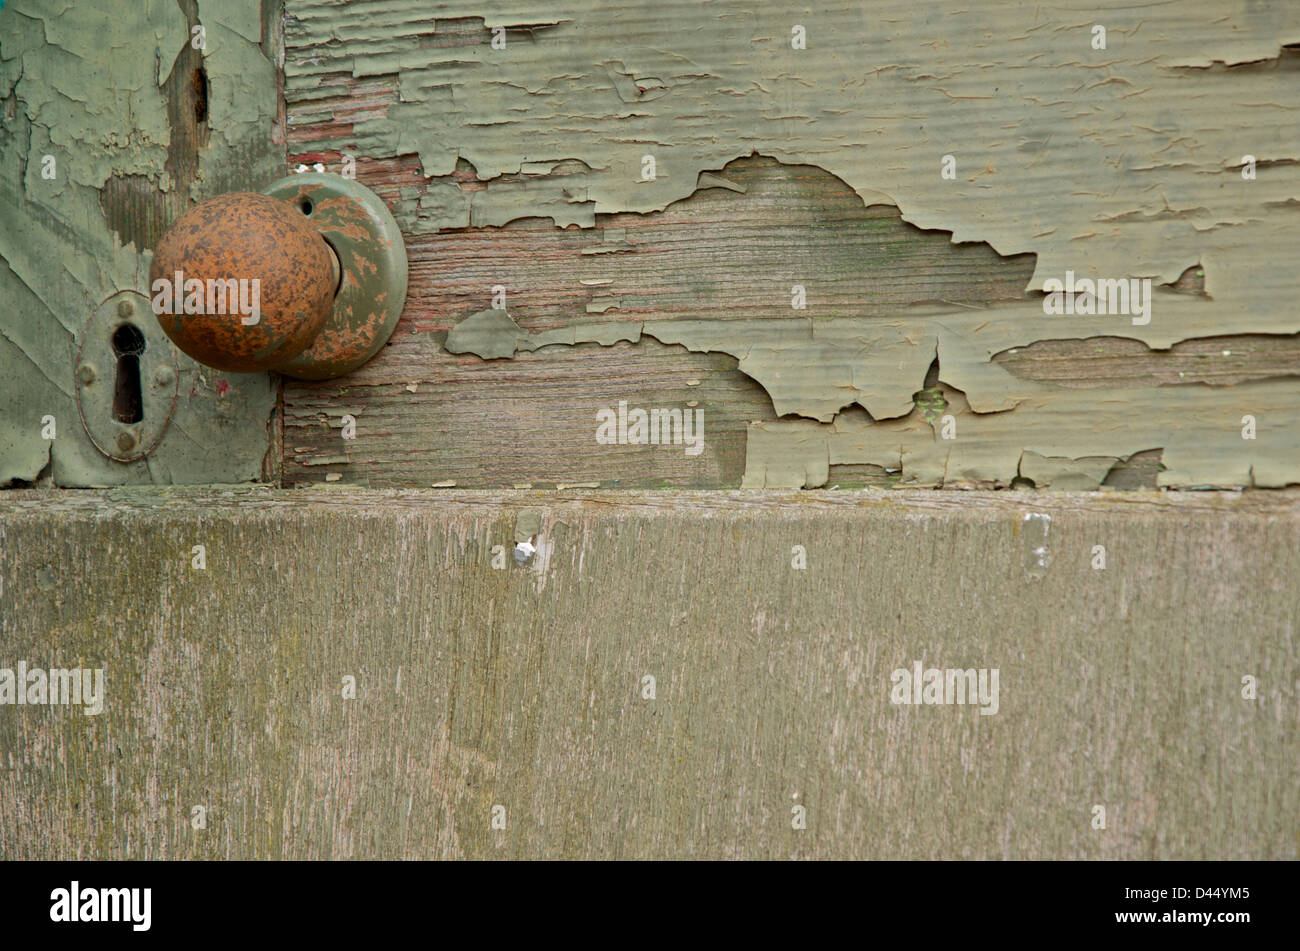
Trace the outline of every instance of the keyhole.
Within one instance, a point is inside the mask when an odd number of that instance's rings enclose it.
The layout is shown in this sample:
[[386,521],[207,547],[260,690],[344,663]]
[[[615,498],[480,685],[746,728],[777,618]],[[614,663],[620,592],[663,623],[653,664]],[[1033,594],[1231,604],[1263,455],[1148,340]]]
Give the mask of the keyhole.
[[143,419],[143,411],[139,356],[145,350],[146,344],[143,333],[131,323],[124,323],[114,331],[111,343],[117,360],[115,377],[113,411],[114,418],[123,423],[137,423]]

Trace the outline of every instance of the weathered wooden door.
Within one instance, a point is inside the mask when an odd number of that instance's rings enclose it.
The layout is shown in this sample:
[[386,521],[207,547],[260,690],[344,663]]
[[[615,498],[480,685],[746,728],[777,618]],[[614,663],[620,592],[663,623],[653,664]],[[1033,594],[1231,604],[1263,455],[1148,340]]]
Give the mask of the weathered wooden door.
[[[397,0],[161,0],[112,6],[9,0],[0,11],[0,531],[0,855],[16,857],[683,856],[1297,858],[1300,587],[1300,394],[1297,298],[1299,14],[1283,4],[931,7],[889,0],[798,8],[759,2],[402,3]],[[168,225],[199,200],[310,169],[357,179],[385,200],[404,236],[409,274],[406,308],[387,346],[356,373],[321,382],[214,371],[177,352],[127,297],[147,293],[151,254]],[[110,448],[116,388],[137,373],[166,383],[127,449]],[[136,326],[141,356],[98,330]],[[61,670],[86,674],[81,694],[53,689]]]

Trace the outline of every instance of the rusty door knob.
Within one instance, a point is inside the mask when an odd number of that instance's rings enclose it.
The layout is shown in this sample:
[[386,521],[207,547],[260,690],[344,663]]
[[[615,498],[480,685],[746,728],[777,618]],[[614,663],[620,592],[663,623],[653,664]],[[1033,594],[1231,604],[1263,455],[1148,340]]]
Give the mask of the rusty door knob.
[[278,372],[305,379],[325,379],[351,371],[366,361],[387,342],[405,301],[407,269],[403,237],[381,199],[351,179],[321,173],[288,176],[269,186],[265,193],[233,192],[205,200],[184,214],[168,229],[156,247],[149,273],[151,306],[164,332],[179,349],[198,362],[226,372]]
[[330,249],[318,231],[290,204],[258,193],[235,192],[208,199],[184,214],[164,235],[155,251],[149,277],[154,310],[165,333],[181,350],[199,362],[226,372],[255,372],[273,370],[302,353],[320,333],[331,311],[335,283]]

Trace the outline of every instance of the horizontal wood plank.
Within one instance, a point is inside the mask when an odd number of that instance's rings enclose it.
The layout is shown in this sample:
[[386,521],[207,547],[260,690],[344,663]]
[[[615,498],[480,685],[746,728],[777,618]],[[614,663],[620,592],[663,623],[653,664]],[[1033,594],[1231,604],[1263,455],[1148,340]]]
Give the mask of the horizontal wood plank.
[[[1300,508],[1296,492],[1042,495],[1014,492],[521,492],[258,490],[12,493],[0,497],[0,658],[106,669],[103,712],[91,717],[74,707],[5,707],[0,718],[0,854],[7,858],[807,858],[1296,859],[1298,605],[1285,595],[1300,568]],[[892,672],[913,666],[999,669],[998,709],[892,703]],[[518,565],[511,550],[525,525],[538,550]],[[190,827],[194,805],[207,807],[204,831]],[[806,807],[806,829],[792,829],[792,806]],[[1242,677],[1256,677],[1257,699],[1243,699]],[[206,545],[206,568],[193,569],[193,545]],[[1106,807],[1106,829],[1093,828],[1094,806]],[[505,809],[506,829],[491,828],[494,806]],[[1095,569],[1096,545],[1106,546],[1106,569]],[[356,677],[356,699],[342,696],[347,676]]]

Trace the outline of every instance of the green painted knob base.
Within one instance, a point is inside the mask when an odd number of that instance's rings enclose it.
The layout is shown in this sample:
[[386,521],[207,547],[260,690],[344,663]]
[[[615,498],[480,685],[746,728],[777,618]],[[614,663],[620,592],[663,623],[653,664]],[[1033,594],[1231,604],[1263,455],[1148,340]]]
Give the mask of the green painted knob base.
[[291,203],[318,231],[336,255],[339,267],[338,286],[331,313],[318,337],[305,351],[276,369],[285,375],[306,380],[323,380],[343,375],[363,365],[385,345],[395,328],[405,304],[408,272],[403,234],[383,201],[369,189],[354,180],[331,174],[310,172],[283,177],[263,190],[265,194]]

